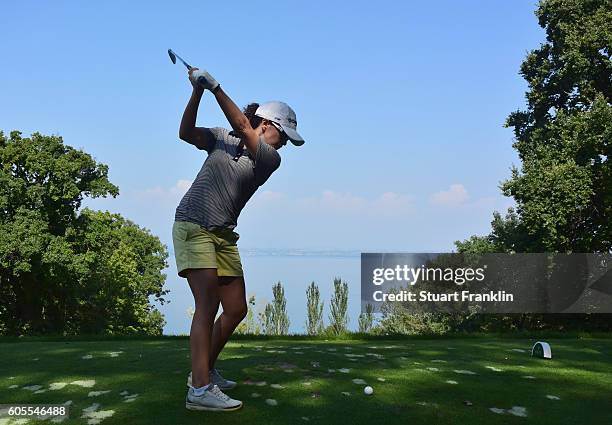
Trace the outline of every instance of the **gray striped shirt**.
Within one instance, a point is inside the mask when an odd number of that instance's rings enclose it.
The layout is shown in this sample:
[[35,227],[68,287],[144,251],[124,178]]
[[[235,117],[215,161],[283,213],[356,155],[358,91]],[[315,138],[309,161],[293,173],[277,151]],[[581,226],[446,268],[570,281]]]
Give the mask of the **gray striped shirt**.
[[264,142],[262,134],[259,141],[256,154],[253,159],[245,146],[242,156],[236,161],[232,160],[238,151],[240,139],[231,135],[227,129],[219,127],[209,128],[216,141],[215,145],[208,155],[190,188],[183,197],[176,209],[175,220],[193,222],[209,230],[217,228],[235,228],[240,212],[259,186],[263,185],[273,172],[280,166],[281,158],[275,148]]

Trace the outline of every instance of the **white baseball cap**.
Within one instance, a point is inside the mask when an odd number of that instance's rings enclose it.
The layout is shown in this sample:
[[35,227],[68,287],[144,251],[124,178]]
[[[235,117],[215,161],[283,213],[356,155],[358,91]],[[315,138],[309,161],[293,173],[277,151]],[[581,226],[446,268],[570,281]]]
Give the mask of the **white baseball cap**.
[[294,145],[299,146],[303,145],[305,142],[296,130],[297,126],[296,114],[290,106],[283,102],[277,101],[271,101],[261,104],[256,110],[255,115],[274,122],[278,124],[287,135],[289,139]]

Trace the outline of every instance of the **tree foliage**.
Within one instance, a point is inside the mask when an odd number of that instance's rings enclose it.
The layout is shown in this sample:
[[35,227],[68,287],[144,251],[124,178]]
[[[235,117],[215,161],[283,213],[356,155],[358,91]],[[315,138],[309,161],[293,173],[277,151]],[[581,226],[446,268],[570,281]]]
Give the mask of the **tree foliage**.
[[[513,144],[521,161],[521,168],[511,167],[511,177],[500,185],[503,194],[515,198],[517,208],[509,208],[504,216],[497,211],[493,212],[492,231],[484,236],[474,235],[463,241],[454,241],[459,253],[563,252],[612,252],[612,172],[610,162],[612,127],[612,63],[610,57],[612,41],[612,2],[608,0],[541,0],[535,13],[541,26],[546,32],[546,41],[529,53],[520,67],[520,73],[528,83],[526,109],[512,112],[504,125],[513,129],[515,140]],[[379,331],[388,332],[394,329],[409,333],[441,333],[472,330],[493,331],[521,329],[610,329],[610,314],[523,314],[489,315],[474,314],[452,315],[438,313],[407,315],[404,310],[384,312]]]
[[14,130],[7,139],[0,131],[0,333],[12,335],[52,333],[63,334],[94,333],[139,333],[160,334],[164,323],[161,313],[149,304],[149,296],[155,296],[163,305],[167,291],[161,290],[166,276],[160,272],[167,267],[167,251],[156,236],[119,215],[79,208],[84,197],[116,196],[120,191],[107,179],[108,166],[98,163],[88,154],[64,144],[61,137],[32,134],[31,138],[22,138],[20,132]]
[[324,330],[323,315],[323,301],[320,300],[320,292],[318,287],[315,282],[311,282],[306,291],[307,307],[307,316],[306,329],[308,335],[318,335]]
[[258,324],[255,319],[256,315],[255,311],[256,305],[256,298],[254,294],[248,297],[247,309],[247,313],[245,317],[241,322],[236,328],[234,332],[237,334],[256,335],[260,333],[260,329]]
[[260,318],[262,324],[262,328],[265,334],[270,335],[288,335],[290,323],[286,308],[286,300],[283,287],[280,281],[273,285],[273,299],[271,303],[266,304],[264,311]]
[[512,196],[517,202],[517,221],[515,229],[524,236],[519,238],[512,232],[502,242],[517,252],[611,252],[612,245],[612,171],[609,159],[612,147],[612,63],[610,56],[612,41],[612,3],[608,0],[548,0],[541,2],[536,13],[540,26],[546,30],[546,42],[528,54],[520,69],[520,73],[528,83],[527,109],[510,113],[505,126],[513,128],[516,140],[513,145],[522,161],[522,170],[512,167],[512,178],[502,183],[501,189],[506,196]]
[[338,335],[346,332],[348,321],[348,284],[339,278],[334,278],[334,290],[330,304],[329,325],[329,329],[332,334]]
[[359,332],[363,333],[367,333],[371,331],[374,325],[374,312],[373,314],[374,309],[373,305],[369,303],[366,304],[365,312],[360,313],[358,320],[358,326]]
[[[505,126],[513,128],[515,139],[514,146],[522,163],[521,171],[513,165],[510,178],[499,186],[504,195],[515,198],[517,208],[509,208],[505,217],[493,212],[492,231],[488,236],[473,236],[468,240],[454,242],[460,252],[612,252],[612,171],[610,163],[612,132],[612,63],[610,57],[612,42],[612,3],[608,0],[542,0],[536,12],[540,26],[546,30],[546,42],[528,54],[520,68],[520,73],[528,83],[527,109],[510,113]],[[610,329],[610,315],[569,314],[515,314],[478,317],[480,329],[487,330],[526,328],[533,329],[556,328]]]

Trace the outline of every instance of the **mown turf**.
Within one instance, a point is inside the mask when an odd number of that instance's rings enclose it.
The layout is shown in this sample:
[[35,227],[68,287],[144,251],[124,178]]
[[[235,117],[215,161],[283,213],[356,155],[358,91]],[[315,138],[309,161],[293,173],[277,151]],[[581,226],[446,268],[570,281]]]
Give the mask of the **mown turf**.
[[[185,407],[186,379],[190,366],[188,339],[13,342],[0,343],[0,403],[63,403],[72,399],[70,418],[63,424],[87,424],[89,419],[81,417],[84,409],[98,402],[98,411],[113,411],[100,424],[200,424],[204,423],[255,424],[319,423],[326,424],[513,424],[611,424],[612,338],[549,339],[553,352],[553,360],[532,359],[529,354],[534,338],[455,338],[446,339],[332,340],[287,339],[235,340],[227,345],[218,363],[223,375],[240,383],[227,394],[244,402],[240,411],[218,413],[186,411]],[[71,384],[57,390],[48,390],[51,383],[96,380],[91,389]],[[364,384],[354,384],[352,379],[362,379],[375,389],[370,397],[363,393]],[[515,416],[507,411],[515,406],[526,408],[526,417]],[[36,394],[23,386],[40,385],[48,391]],[[137,394],[130,403],[120,393]],[[111,392],[92,397],[87,393],[107,390]],[[267,404],[266,399],[276,399],[277,406]],[[458,373],[454,370],[472,371],[474,375]],[[504,413],[494,413],[490,408],[504,409]],[[30,424],[51,422],[30,419]],[[559,400],[548,399],[546,395],[557,396]],[[270,384],[279,384],[284,388],[273,388]],[[122,351],[113,357],[108,353]],[[337,369],[350,369],[345,374]]]

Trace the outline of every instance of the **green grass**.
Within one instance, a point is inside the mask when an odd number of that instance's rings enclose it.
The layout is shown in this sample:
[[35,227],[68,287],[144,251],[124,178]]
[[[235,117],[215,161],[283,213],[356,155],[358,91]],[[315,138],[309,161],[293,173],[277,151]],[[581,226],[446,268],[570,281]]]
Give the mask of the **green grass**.
[[[475,337],[332,339],[295,337],[275,338],[235,338],[225,347],[218,364],[224,375],[239,382],[239,386],[227,394],[244,402],[243,409],[233,412],[194,412],[185,410],[186,376],[190,369],[188,338],[103,338],[96,340],[45,338],[0,339],[0,403],[63,403],[72,399],[70,418],[62,424],[86,424],[88,419],[81,418],[82,410],[97,402],[101,411],[115,411],[100,424],[199,424],[221,420],[225,424],[277,424],[298,423],[349,424],[394,424],[419,423],[452,424],[459,423],[482,424],[609,424],[612,387],[612,339],[604,337],[584,337],[546,338],[553,350],[553,360],[530,358],[530,347],[540,337],[507,337],[479,335]],[[70,384],[61,389],[35,394],[23,386],[40,385],[45,389],[55,382],[69,383],[78,380],[96,380],[92,388]],[[493,413],[490,408],[510,409],[514,406],[526,407],[527,417]],[[375,389],[370,397],[363,394],[363,385],[351,382],[356,378],[363,379]],[[122,391],[138,395],[133,402],[125,402]],[[111,391],[96,397],[88,397],[89,391]],[[247,385],[247,381],[267,381],[265,386]],[[454,370],[473,370],[474,375],[458,374]],[[277,406],[266,405],[265,399],[276,399]],[[109,356],[112,351],[124,351],[116,357]],[[281,384],[283,389],[272,388],[269,384]],[[547,399],[547,395],[558,396],[560,400]],[[51,422],[30,420],[30,424]],[[349,373],[338,372],[342,368],[350,369]],[[503,371],[494,371],[487,365]]]

